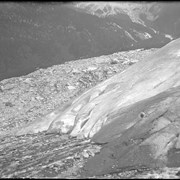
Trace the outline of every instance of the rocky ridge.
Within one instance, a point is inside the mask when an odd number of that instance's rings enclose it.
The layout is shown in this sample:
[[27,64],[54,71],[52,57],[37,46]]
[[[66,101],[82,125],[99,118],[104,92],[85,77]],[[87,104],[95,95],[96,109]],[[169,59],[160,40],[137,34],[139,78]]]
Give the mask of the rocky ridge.
[[5,3],[0,3],[0,18],[1,22],[0,33],[0,52],[1,56],[0,63],[0,81],[7,78],[24,75],[35,71],[37,67],[44,68],[59,64],[63,64],[64,62],[98,56],[111,54],[115,52],[133,50],[143,48],[147,49],[152,48],[160,48],[172,40],[179,37],[180,21],[180,4],[176,2],[172,3],[161,3],[157,2],[153,3],[143,2],[138,3],[126,2],[128,3],[120,2],[100,2],[60,3],[56,2],[48,3],[26,3],[9,2]]

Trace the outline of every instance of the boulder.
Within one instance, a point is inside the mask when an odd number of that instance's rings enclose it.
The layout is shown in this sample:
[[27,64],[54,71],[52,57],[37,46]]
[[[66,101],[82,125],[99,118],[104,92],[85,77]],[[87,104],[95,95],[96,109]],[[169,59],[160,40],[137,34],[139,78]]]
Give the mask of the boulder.
[[71,85],[69,85],[66,87],[70,90],[73,90],[77,88]]
[[93,71],[97,69],[97,67],[95,66],[89,66],[87,69],[87,71]]

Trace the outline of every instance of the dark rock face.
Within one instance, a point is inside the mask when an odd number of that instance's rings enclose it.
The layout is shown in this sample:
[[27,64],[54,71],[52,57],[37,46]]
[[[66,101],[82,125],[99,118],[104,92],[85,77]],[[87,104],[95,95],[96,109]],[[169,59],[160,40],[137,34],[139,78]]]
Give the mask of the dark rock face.
[[[120,8],[115,14],[104,17],[99,16],[88,13],[77,8],[70,4],[65,5],[58,3],[2,3],[0,6],[1,11],[0,16],[1,25],[0,30],[0,52],[1,56],[0,65],[0,80],[11,77],[24,75],[33,71],[37,68],[45,68],[57,64],[61,64],[70,60],[105,55],[120,51],[141,48],[150,48],[161,47],[173,39],[178,37],[179,27],[179,4],[172,5],[168,3],[167,5],[151,4],[142,4],[136,8],[137,10],[127,7],[127,12]],[[160,11],[154,10],[158,7]],[[150,16],[155,17],[149,20]],[[171,11],[167,10],[170,6]],[[169,21],[165,20],[169,17]]]
[[[180,131],[180,115],[179,111],[180,103],[180,85],[179,87],[171,89],[165,92],[159,94],[151,98],[136,103],[122,111],[115,113],[114,117],[112,116],[115,120],[111,123],[100,130],[91,140],[100,143],[107,143],[102,150],[99,155],[97,155],[88,161],[84,168],[83,174],[90,176],[94,175],[98,175],[111,173],[118,172],[124,168],[130,169],[144,166],[145,167],[150,167],[150,168],[167,166],[170,167],[179,167],[180,165],[179,153],[180,149],[180,141],[179,137]],[[127,124],[132,122],[135,121],[134,125],[127,129]],[[145,113],[145,117],[140,117],[141,112]]]

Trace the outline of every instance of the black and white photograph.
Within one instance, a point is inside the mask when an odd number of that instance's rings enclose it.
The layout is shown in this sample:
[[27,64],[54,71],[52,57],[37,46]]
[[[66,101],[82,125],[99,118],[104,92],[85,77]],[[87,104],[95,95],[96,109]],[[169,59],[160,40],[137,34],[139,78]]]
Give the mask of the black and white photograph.
[[0,178],[71,179],[180,179],[180,2],[175,1],[65,1],[0,1]]

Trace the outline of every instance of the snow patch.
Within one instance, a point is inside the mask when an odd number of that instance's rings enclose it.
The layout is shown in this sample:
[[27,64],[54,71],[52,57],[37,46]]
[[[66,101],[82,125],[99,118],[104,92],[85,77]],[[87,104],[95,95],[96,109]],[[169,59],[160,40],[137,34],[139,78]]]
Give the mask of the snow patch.
[[165,37],[170,39],[171,40],[175,39],[170,35],[168,34],[165,34]]
[[131,39],[137,42],[132,36],[129,32],[125,31],[126,36],[127,36]]
[[152,37],[149,33],[146,32],[144,33],[145,39],[153,38]]
[[152,37],[149,33],[145,32],[139,32],[135,30],[132,31],[135,32],[136,36],[137,36],[141,39],[143,40],[152,38]]
[[115,23],[112,23],[112,25],[119,28],[120,29],[122,29],[122,27]]

